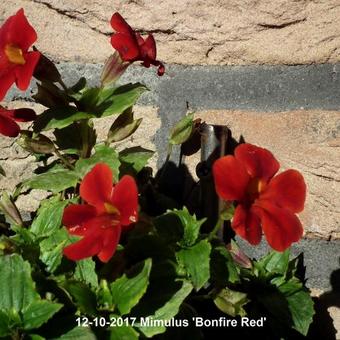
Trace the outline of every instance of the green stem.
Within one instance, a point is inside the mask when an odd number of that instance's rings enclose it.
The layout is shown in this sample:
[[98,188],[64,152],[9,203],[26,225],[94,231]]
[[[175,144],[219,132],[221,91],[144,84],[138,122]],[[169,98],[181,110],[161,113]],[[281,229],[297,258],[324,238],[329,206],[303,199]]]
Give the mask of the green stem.
[[216,235],[219,230],[223,227],[224,221],[220,216],[214,228],[209,234],[208,239],[209,241],[213,239]]
[[80,124],[81,128],[82,144],[81,158],[88,158],[89,156],[89,131],[88,120],[81,120]]
[[74,166],[58,151],[60,150],[55,149],[55,153],[59,159],[63,162],[66,167],[71,170],[74,170]]

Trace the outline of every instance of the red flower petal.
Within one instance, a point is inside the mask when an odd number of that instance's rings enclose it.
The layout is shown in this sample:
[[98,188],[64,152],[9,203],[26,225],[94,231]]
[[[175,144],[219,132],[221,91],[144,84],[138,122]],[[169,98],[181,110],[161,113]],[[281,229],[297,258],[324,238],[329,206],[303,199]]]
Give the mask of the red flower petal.
[[274,249],[278,251],[283,251],[289,247],[290,247],[293,242],[297,242],[303,235],[303,229],[301,223],[296,215],[290,211],[286,209],[281,208],[267,201],[262,201],[255,204],[261,208],[256,208],[257,214],[261,217],[262,228],[269,245]]
[[156,58],[156,44],[153,36],[151,35],[153,34],[149,34],[144,43],[140,46],[142,53],[143,57],[147,56],[150,60],[155,60]]
[[243,163],[249,175],[253,178],[263,179],[267,181],[278,171],[280,166],[278,162],[274,157],[271,152],[263,148],[258,147],[254,145],[245,143],[238,146],[235,150],[235,157],[242,163]]
[[16,78],[16,84],[19,89],[23,91],[27,89],[29,85],[35,68],[39,60],[40,56],[40,52],[35,51],[37,52],[30,52],[24,55],[24,56],[26,63],[23,65],[19,65],[14,68],[14,70]]
[[73,204],[65,208],[62,221],[63,225],[67,227],[70,234],[75,235],[83,236],[88,230],[88,225],[89,221],[96,216],[96,211],[95,207],[88,205]]
[[33,27],[29,23],[26,18],[24,14],[24,10],[20,9],[16,14],[8,18],[6,22],[3,25],[0,30],[0,39],[2,47],[7,44],[11,44],[19,46],[25,53],[31,45],[37,40],[37,35]]
[[238,235],[247,240],[250,244],[255,245],[259,244],[261,240],[262,236],[262,232],[260,224],[260,219],[251,209],[247,209],[244,205],[239,204],[236,208],[234,216],[231,225],[233,229]]
[[115,252],[120,238],[121,232],[121,228],[118,224],[116,227],[107,228],[105,231],[105,236],[103,240],[103,245],[101,250],[97,255],[100,260],[105,263],[109,261]]
[[283,208],[288,209],[292,212],[295,213],[301,212],[303,210],[306,196],[306,185],[303,176],[297,171],[292,169],[281,173],[273,178],[272,179],[264,192],[260,195],[260,199],[268,200]]
[[0,101],[4,98],[6,94],[9,89],[13,84],[15,81],[15,77],[14,72],[4,73],[6,74],[1,75],[1,69],[0,72]]
[[19,125],[12,119],[6,115],[0,112],[0,134],[10,137],[15,137],[19,135],[20,129]]
[[134,33],[131,27],[130,26],[121,15],[117,12],[113,14],[111,20],[111,25],[113,29],[117,32],[129,34],[133,35]]
[[141,33],[135,32],[134,34],[135,36],[139,47],[141,47],[145,42],[144,38],[139,34]]
[[109,166],[104,163],[98,163],[93,167],[91,171],[86,174],[80,186],[80,195],[85,201],[94,206],[100,211],[105,211],[104,207],[104,203],[109,201],[111,196],[113,184],[113,179],[112,172]]
[[120,221],[122,225],[128,225],[132,223],[137,221],[138,196],[138,191],[136,183],[133,177],[128,175],[124,175],[114,188],[111,201],[114,206],[119,210],[120,214]]
[[34,120],[36,118],[36,114],[34,110],[26,108],[24,108],[20,109],[10,110],[10,115],[15,121],[22,122],[26,122]]
[[246,171],[242,163],[232,156],[226,156],[221,158],[214,162],[212,169],[217,193],[222,199],[227,200],[240,200],[243,198],[249,180],[249,176]]
[[74,261],[77,261],[86,258],[91,257],[99,253],[102,247],[103,240],[100,234],[93,233],[84,237],[80,240],[64,248],[63,252],[66,257]]
[[125,33],[117,33],[112,35],[111,40],[111,44],[115,50],[116,49],[119,52],[120,56],[123,60],[124,61],[132,61],[138,58],[140,53],[139,50],[138,45],[134,36],[129,35]]

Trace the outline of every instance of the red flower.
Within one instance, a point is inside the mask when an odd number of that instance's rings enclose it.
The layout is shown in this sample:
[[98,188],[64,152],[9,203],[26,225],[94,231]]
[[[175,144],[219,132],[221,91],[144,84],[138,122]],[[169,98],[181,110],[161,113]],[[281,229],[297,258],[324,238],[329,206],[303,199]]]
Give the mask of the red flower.
[[213,164],[213,172],[217,194],[224,200],[229,201],[235,200],[238,202],[232,222],[232,227],[236,233],[255,246],[260,242],[262,235],[262,229],[270,246],[277,251],[282,251],[301,238],[303,233],[302,225],[295,214],[303,210],[306,194],[306,186],[302,176],[297,170],[287,170],[274,177],[280,166],[278,162],[268,150],[249,144],[241,144],[235,150],[235,156],[226,156],[219,159]]
[[11,86],[15,82],[18,88],[23,91],[28,88],[34,70],[39,60],[40,54],[39,52],[35,51],[28,52],[28,48],[36,41],[37,35],[34,29],[28,22],[24,14],[24,10],[20,9],[14,16],[10,16],[0,29],[0,100],[2,100]]
[[63,224],[67,227],[70,234],[75,235],[83,236],[82,239],[64,248],[64,254],[70,259],[75,261],[96,255],[103,262],[107,262],[113,256],[120,238],[122,229],[132,223],[137,221],[138,193],[135,181],[131,176],[125,175],[116,185],[112,187],[112,183],[113,177],[111,169],[104,163],[98,163],[84,178],[80,186],[80,197],[89,204],[74,204],[69,206],[64,210],[63,219]]
[[142,38],[140,34],[134,31],[123,18],[120,14],[116,12],[113,15],[111,19],[111,26],[117,33],[113,34],[111,38],[111,43],[114,49],[118,51],[123,61],[127,61],[131,63],[135,61],[143,61],[142,65],[148,68],[151,65],[158,66],[158,75],[161,76],[164,74],[165,68],[163,64],[160,61],[156,60],[156,43],[151,33],[146,39]]
[[20,130],[19,125],[14,121],[22,122],[26,122],[34,120],[36,116],[35,112],[31,109],[18,109],[8,110],[0,107],[0,134],[10,137],[15,137],[19,134]]

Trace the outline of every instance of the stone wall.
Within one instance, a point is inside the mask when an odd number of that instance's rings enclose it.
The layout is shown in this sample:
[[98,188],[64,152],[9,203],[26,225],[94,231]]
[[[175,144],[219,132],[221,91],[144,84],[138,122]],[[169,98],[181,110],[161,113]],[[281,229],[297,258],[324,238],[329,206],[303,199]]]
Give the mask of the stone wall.
[[159,57],[169,63],[198,65],[288,64],[288,65],[336,62],[340,61],[340,28],[338,21],[340,14],[340,4],[338,0],[204,0],[180,0],[176,1],[162,0],[104,0],[100,1],[86,0],[3,0],[0,6],[0,21],[10,15],[19,7],[24,8],[32,23],[39,33],[39,40],[37,46],[57,60],[72,60],[80,62],[103,62],[110,51],[108,40],[111,30],[109,19],[114,11],[119,11],[134,27],[142,32],[153,32],[159,44]]

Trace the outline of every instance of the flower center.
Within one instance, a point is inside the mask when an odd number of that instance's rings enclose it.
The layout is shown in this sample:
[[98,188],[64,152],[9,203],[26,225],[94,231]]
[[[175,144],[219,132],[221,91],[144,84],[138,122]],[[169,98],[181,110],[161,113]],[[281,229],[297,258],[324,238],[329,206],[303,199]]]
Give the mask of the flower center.
[[266,183],[257,178],[252,178],[248,184],[246,191],[248,199],[253,202],[254,201],[258,198],[260,193],[265,189],[266,185]]
[[109,214],[120,215],[120,213],[118,209],[116,207],[109,203],[104,203],[104,207],[105,207],[107,213]]
[[5,47],[5,53],[9,61],[12,63],[20,65],[24,65],[26,62],[23,56],[23,53],[21,48],[16,45],[12,44],[7,44]]

